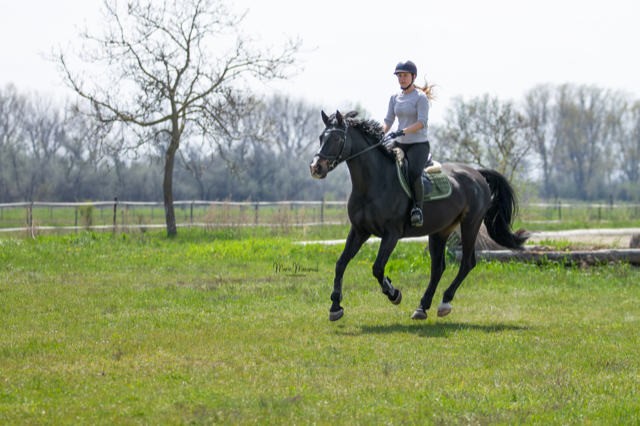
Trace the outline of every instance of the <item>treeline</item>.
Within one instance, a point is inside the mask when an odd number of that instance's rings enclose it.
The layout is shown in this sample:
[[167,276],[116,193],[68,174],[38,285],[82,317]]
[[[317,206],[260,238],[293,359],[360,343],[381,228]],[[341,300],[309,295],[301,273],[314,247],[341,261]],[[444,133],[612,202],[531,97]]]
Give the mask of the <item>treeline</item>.
[[[565,84],[560,86],[542,85],[529,90],[520,104],[487,95],[471,99],[457,98],[448,106],[444,125],[430,125],[429,133],[434,156],[441,161],[457,161],[498,170],[531,194],[548,199],[555,198],[589,200],[615,199],[633,201],[640,199],[640,102],[622,93],[596,87]],[[108,136],[70,105],[63,108],[43,95],[21,93],[10,85],[0,90],[0,202],[31,200],[40,201],[107,200],[117,197],[121,200],[162,200],[162,179],[165,144],[159,139],[150,151],[104,151],[102,141]],[[340,167],[323,181],[310,178],[308,164],[318,147],[318,137],[323,127],[319,115],[320,107],[298,100],[276,96],[263,103],[250,118],[261,126],[260,137],[253,136],[220,143],[213,147],[193,141],[182,146],[174,176],[174,199],[214,200],[218,199],[278,201],[288,199],[304,200],[343,199],[351,192],[347,167]]]
[[[152,152],[125,152],[101,150],[101,138],[108,137],[71,105],[62,107],[43,95],[21,93],[12,85],[0,90],[0,203],[29,200],[39,201],[109,200],[115,198],[126,201],[153,200],[162,202],[163,143],[159,140]],[[270,125],[260,138],[246,137],[228,146],[221,144],[214,150],[194,143],[183,145],[174,175],[174,200],[220,200],[228,198],[235,200],[258,199],[262,201],[342,199],[351,191],[346,168],[341,168],[322,182],[311,178],[308,165],[318,146],[318,137],[323,128],[318,107],[284,97],[272,97],[258,110],[254,119]]]
[[556,198],[588,200],[608,199],[612,196],[616,199],[637,201],[640,197],[640,101],[631,99],[629,95],[593,86],[563,85],[540,85],[527,92],[521,105],[486,95],[468,100],[457,98],[448,109],[444,125],[431,127],[430,132],[435,154],[448,161],[459,161],[498,170],[525,187],[528,182],[542,198]]

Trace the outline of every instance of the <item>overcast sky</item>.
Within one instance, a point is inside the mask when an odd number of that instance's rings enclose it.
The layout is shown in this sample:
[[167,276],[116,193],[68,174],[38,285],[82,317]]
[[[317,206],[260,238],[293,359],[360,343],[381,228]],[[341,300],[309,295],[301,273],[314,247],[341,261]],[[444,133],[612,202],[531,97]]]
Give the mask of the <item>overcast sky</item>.
[[[380,121],[384,116],[390,95],[399,89],[392,71],[399,60],[411,59],[418,65],[420,82],[423,77],[438,85],[439,100],[432,107],[431,122],[441,122],[450,99],[455,96],[471,97],[487,93],[506,99],[521,100],[524,92],[538,83],[559,83],[594,84],[602,87],[625,91],[637,98],[640,94],[640,58],[638,54],[640,1],[477,1],[367,1],[327,0],[308,2],[297,0],[237,0],[232,4],[236,11],[249,10],[243,25],[245,33],[254,34],[277,45],[282,43],[285,34],[301,37],[308,52],[301,55],[304,69],[290,81],[255,88],[264,93],[282,92],[306,99],[329,111],[359,103]],[[22,91],[35,90],[60,97],[73,95],[60,85],[61,80],[53,65],[41,59],[38,52],[48,52],[55,46],[77,43],[77,26],[87,22],[90,28],[99,25],[100,0],[22,0],[2,0],[0,19],[0,84],[13,83]]]

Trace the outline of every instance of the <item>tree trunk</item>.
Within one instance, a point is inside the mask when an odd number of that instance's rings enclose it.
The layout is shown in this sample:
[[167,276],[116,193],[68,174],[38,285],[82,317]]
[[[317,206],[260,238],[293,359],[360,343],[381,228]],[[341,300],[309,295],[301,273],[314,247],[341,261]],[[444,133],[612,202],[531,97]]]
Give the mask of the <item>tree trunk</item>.
[[167,234],[170,237],[177,235],[177,228],[174,208],[172,187],[175,153],[176,153],[178,144],[172,141],[165,155],[165,165],[163,187],[163,191],[165,211]]

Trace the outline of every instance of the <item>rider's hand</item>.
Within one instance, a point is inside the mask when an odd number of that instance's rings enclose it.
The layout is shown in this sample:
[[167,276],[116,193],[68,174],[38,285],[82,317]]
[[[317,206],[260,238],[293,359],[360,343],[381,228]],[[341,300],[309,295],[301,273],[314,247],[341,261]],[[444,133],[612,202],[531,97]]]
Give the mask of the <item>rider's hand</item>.
[[397,130],[399,131],[389,133],[388,136],[390,139],[394,139],[400,136],[403,136],[404,134],[404,130]]

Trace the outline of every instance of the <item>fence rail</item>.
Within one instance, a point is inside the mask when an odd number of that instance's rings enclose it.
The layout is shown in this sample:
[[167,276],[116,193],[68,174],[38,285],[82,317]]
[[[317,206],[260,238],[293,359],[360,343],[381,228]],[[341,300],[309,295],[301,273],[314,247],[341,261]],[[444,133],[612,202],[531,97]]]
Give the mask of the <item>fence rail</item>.
[[[62,202],[21,202],[0,204],[0,232],[19,232],[26,231],[31,233],[43,231],[64,231],[86,229],[98,231],[116,231],[120,229],[138,228],[142,230],[165,227],[164,202],[120,201],[116,199],[112,201]],[[243,202],[186,200],[188,201],[174,201],[177,227],[242,227],[261,226],[286,228],[290,226],[317,226],[349,223],[344,201],[252,201]]]
[[[0,232],[33,231],[34,227],[41,231],[60,230],[70,231],[83,229],[102,230],[161,228],[165,227],[164,203],[153,201],[115,201],[59,202],[30,202],[0,203]],[[177,225],[181,227],[272,226],[314,226],[348,223],[345,201],[247,201],[243,202],[221,201],[182,200],[174,202]],[[613,203],[611,199],[609,203],[581,203],[553,202],[524,204],[521,209],[520,220],[524,222],[542,222],[555,223],[570,220],[577,221],[640,220],[640,203]]]
[[[189,201],[174,201],[174,206],[181,205],[204,205],[208,206],[213,205],[250,206],[276,206],[285,205],[308,206],[329,205],[346,206],[347,201],[249,201],[243,202],[187,200]],[[143,201],[139,202],[127,201],[98,201],[76,202],[35,202],[0,203],[0,208],[14,208],[25,207],[30,205],[34,207],[71,207],[94,206],[112,206],[115,204],[122,206],[163,206],[165,202],[151,202]],[[640,203],[617,203],[612,204],[608,203],[527,203],[522,207],[561,208],[584,207],[594,208],[603,207],[618,209],[619,208],[640,207]]]

